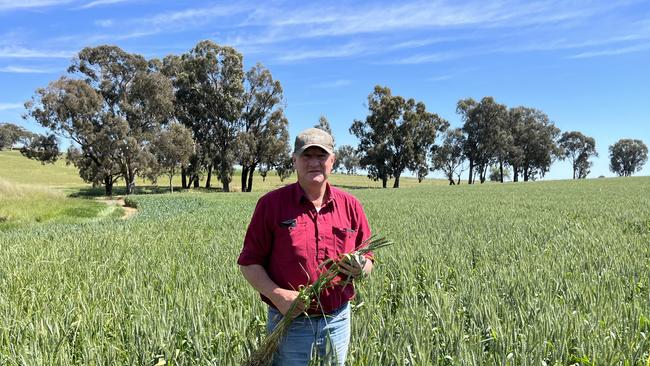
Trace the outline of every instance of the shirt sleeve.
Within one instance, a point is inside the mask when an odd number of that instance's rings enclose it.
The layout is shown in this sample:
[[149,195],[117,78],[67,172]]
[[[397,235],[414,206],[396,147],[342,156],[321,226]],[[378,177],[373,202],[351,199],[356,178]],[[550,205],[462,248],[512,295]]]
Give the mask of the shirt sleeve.
[[237,261],[238,264],[244,266],[255,264],[265,266],[267,265],[272,246],[272,232],[267,223],[270,222],[269,217],[269,205],[264,196],[258,202],[248,227],[244,240],[243,248]]
[[[357,234],[355,246],[355,249],[359,249],[360,247],[364,246],[364,242],[370,238],[372,234],[371,229],[364,211],[362,206],[358,200],[355,200],[355,207],[357,223]],[[373,259],[373,252],[368,252],[365,256],[369,259]]]

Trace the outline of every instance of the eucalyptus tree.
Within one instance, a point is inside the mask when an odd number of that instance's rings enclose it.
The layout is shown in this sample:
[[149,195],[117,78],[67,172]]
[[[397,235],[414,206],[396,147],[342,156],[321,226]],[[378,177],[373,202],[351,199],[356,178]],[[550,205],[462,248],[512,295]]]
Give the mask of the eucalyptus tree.
[[471,98],[464,99],[458,101],[456,110],[463,120],[462,130],[466,135],[465,144],[463,149],[469,164],[469,184],[474,183],[477,172],[481,183],[486,181],[488,167],[493,163],[499,164],[501,172],[507,155],[508,147],[511,143],[511,136],[507,127],[507,120],[508,116],[506,106],[498,103],[491,97],[483,97],[479,103]]
[[171,81],[160,72],[158,60],[147,61],[143,56],[126,52],[115,46],[85,47],[69,68],[69,72],[83,79],[101,95],[103,100],[102,107],[106,114],[102,121],[113,121],[126,127],[125,136],[118,144],[117,158],[121,173],[127,187],[126,194],[132,193],[136,177],[141,174],[146,174],[154,159],[148,148],[149,143],[160,132],[160,128],[173,118],[173,96]]
[[170,121],[173,115],[173,94],[170,80],[159,72],[160,63],[155,60],[148,61],[141,55],[127,53],[117,46],[86,47],[78,53],[68,71],[69,75],[52,82],[45,88],[38,88],[32,100],[26,103],[27,113],[25,117],[31,116],[40,124],[56,133],[72,140],[73,144],[68,151],[67,160],[80,169],[80,176],[87,182],[105,185],[106,195],[111,195],[113,185],[120,177],[125,180],[128,195],[133,192],[136,177],[146,175],[155,160],[148,146],[162,126]]
[[46,135],[34,135],[29,143],[23,146],[20,150],[22,155],[30,159],[40,161],[43,165],[48,163],[51,164],[55,163],[59,159],[60,152],[57,139],[54,134],[50,134]]
[[648,159],[648,148],[642,140],[636,139],[621,139],[609,147],[610,161],[610,170],[620,176],[630,176],[634,173],[641,170]]
[[429,152],[434,150],[437,133],[446,131],[450,124],[435,113],[427,112],[424,102],[417,102],[413,99],[409,99],[406,104],[403,116],[403,123],[399,128],[397,132],[393,134],[393,144],[395,151],[392,161],[393,161],[394,188],[399,187],[399,181],[401,173],[405,168],[416,174],[419,183],[421,182],[430,170],[429,161]]
[[30,142],[36,135],[23,127],[12,123],[4,122],[6,123],[0,123],[0,150],[8,148],[12,148],[16,144],[21,144],[24,146],[30,143]]
[[336,155],[335,166],[337,171],[340,171],[344,169],[346,174],[355,174],[357,169],[359,166],[359,155],[351,145],[342,145],[335,150],[335,157]]
[[160,132],[152,142],[152,150],[156,159],[160,172],[164,172],[169,179],[169,191],[173,193],[173,187],[172,180],[179,168],[187,165],[194,151],[193,140],[191,132],[188,128],[178,123],[172,123]]
[[279,81],[274,80],[269,70],[259,63],[246,72],[244,84],[245,88],[243,95],[243,110],[240,117],[241,121],[241,129],[237,137],[238,141],[238,161],[242,168],[241,183],[241,192],[248,192],[252,191],[253,177],[256,168],[262,164],[266,172],[272,167],[279,164],[284,152],[289,148],[288,121],[283,112],[283,91]]
[[242,63],[242,55],[232,47],[222,46],[205,39],[178,59],[171,58],[167,60],[167,65],[175,72],[174,83],[176,90],[176,116],[182,123],[190,128],[201,151],[209,164],[206,186],[210,185],[211,170],[214,165],[225,192],[229,191],[233,173],[233,167],[237,157],[237,136],[241,128],[240,116],[242,112],[244,87],[243,83],[244,75]]
[[285,151],[281,156],[280,161],[275,167],[276,172],[278,175],[281,182],[290,177],[294,173],[295,169],[293,162],[292,157],[289,151]]
[[330,124],[328,119],[324,115],[320,115],[318,123],[313,126],[314,128],[318,128],[325,131],[331,135],[334,143],[335,145],[335,138],[332,132]]
[[29,113],[24,117],[32,116],[39,124],[69,139],[74,143],[68,150],[66,160],[78,167],[80,176],[83,180],[90,183],[104,185],[106,195],[112,195],[113,184],[122,176],[118,153],[121,141],[127,138],[128,126],[124,120],[112,117],[112,115],[103,110],[103,99],[100,93],[83,80],[79,80],[63,77],[50,83],[47,87],[37,89],[34,97],[24,105]]
[[568,158],[572,162],[573,175],[573,179],[584,179],[588,174],[592,163],[588,159],[593,156],[597,158],[595,139],[591,137],[586,136],[580,132],[576,131],[572,131],[568,132],[564,132],[558,141],[558,144],[562,152],[561,158],[564,159]]
[[349,131],[360,140],[358,151],[360,155],[360,163],[362,167],[367,169],[369,178],[382,181],[382,186],[386,188],[388,178],[395,178],[393,188],[398,188],[401,174],[407,169],[411,170],[417,173],[421,180],[428,170],[427,155],[431,147],[435,142],[436,133],[443,130],[448,126],[447,122],[434,113],[428,112],[424,103],[417,102],[413,99],[406,100],[402,97],[393,95],[388,87],[375,86],[373,93],[368,96],[368,105],[369,113],[365,121],[355,120]]
[[463,148],[465,145],[465,136],[461,128],[455,128],[446,131],[441,145],[432,149],[432,170],[439,170],[443,172],[448,180],[450,185],[460,184],[460,179],[466,158],[463,152]]
[[523,107],[517,107],[510,110],[509,117],[509,123],[512,133],[513,139],[507,155],[509,164],[513,169],[513,181],[517,182],[519,174],[523,174],[524,181],[544,176],[555,158],[561,156],[562,152],[557,145],[557,141],[560,131],[544,112],[533,108]]
[[399,96],[393,96],[389,88],[385,87],[375,86],[374,91],[368,97],[368,105],[369,113],[365,121],[355,120],[350,128],[350,132],[360,140],[357,150],[360,156],[360,166],[368,171],[368,177],[376,181],[381,179],[383,188],[386,188],[388,179],[392,177],[392,170],[390,164],[390,160],[392,153],[390,145],[390,127],[397,125],[402,115],[405,102],[403,98]]

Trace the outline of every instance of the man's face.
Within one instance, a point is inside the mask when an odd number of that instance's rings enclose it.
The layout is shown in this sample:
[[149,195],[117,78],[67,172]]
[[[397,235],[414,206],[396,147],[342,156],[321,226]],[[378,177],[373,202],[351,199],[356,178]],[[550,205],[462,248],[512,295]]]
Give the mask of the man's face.
[[298,175],[298,179],[303,183],[309,184],[314,183],[321,183],[325,182],[332,169],[335,157],[334,154],[329,154],[324,150],[315,146],[313,146],[308,148],[299,155],[294,155],[293,160],[296,171]]

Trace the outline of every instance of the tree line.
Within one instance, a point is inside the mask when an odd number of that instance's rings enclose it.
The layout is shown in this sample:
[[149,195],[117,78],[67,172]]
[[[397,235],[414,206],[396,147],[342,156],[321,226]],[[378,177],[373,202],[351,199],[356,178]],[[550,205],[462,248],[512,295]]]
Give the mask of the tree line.
[[[485,97],[478,101],[471,98],[459,100],[455,109],[464,123],[458,128],[449,128],[449,123],[434,113],[428,112],[424,103],[394,95],[389,88],[377,86],[368,97],[368,115],[365,120],[355,120],[349,131],[360,140],[358,148],[352,152],[348,146],[340,155],[344,158],[356,155],[359,167],[367,170],[369,178],[382,181],[382,186],[386,188],[388,179],[394,179],[393,187],[399,187],[399,178],[408,169],[421,181],[430,171],[442,171],[451,185],[460,184],[461,174],[468,169],[468,183],[485,182],[489,175],[490,180],[501,182],[512,173],[513,182],[532,180],[543,177],[555,160],[569,160],[572,165],[574,179],[586,179],[592,165],[591,157],[598,156],[594,138],[585,135],[578,131],[561,132],[543,111],[523,106],[510,108],[497,102],[491,97]],[[647,160],[647,147],[641,140],[623,139],[610,146],[610,170],[621,176],[628,176],[641,169]]]
[[[45,162],[54,162],[59,155],[57,135],[73,141],[65,155],[66,161],[76,166],[85,182],[104,186],[106,195],[112,195],[113,184],[121,178],[126,182],[126,194],[132,194],[137,176],[154,181],[165,174],[173,191],[172,178],[180,172],[183,188],[198,187],[201,179],[205,179],[205,187],[211,187],[213,175],[221,182],[223,191],[230,191],[235,164],[241,167],[241,191],[251,191],[255,171],[264,177],[274,169],[282,180],[292,173],[291,149],[282,87],[269,70],[259,63],[245,73],[242,55],[236,49],[203,40],[187,53],[146,60],[142,55],[129,53],[115,46],[86,47],[75,56],[65,75],[36,90],[34,96],[26,104],[24,118],[32,118],[52,133],[38,136],[10,123],[0,124],[0,149],[20,143],[22,155]],[[592,157],[597,156],[594,139],[576,131],[561,133],[544,112],[524,106],[509,108],[488,96],[479,101],[469,98],[458,101],[456,109],[463,122],[462,127],[452,129],[447,121],[427,109],[423,102],[393,94],[388,87],[376,86],[367,99],[368,114],[364,120],[354,120],[348,131],[359,139],[358,147],[344,145],[336,148],[335,170],[351,174],[362,168],[372,180],[380,180],[385,188],[389,179],[394,179],[393,187],[399,187],[401,177],[408,170],[421,180],[432,171],[442,171],[451,184],[459,184],[462,172],[468,171],[468,183],[483,182],[488,178],[502,182],[512,171],[514,181],[535,179],[544,176],[555,159],[570,159],[575,179],[585,178],[590,171]],[[610,147],[610,169],[620,175],[630,175],[641,169],[647,160],[647,148],[642,141],[625,139]],[[322,116],[315,126],[332,133],[327,118]]]
[[172,189],[171,179],[180,170],[183,188],[198,187],[200,179],[205,177],[205,187],[211,187],[213,174],[221,182],[223,191],[230,191],[235,163],[242,167],[242,191],[251,191],[254,171],[275,169],[282,178],[291,174],[288,121],[284,114],[284,99],[281,85],[262,64],[258,64],[244,73],[241,53],[231,47],[221,46],[210,41],[202,41],[185,54],[147,60],[141,55],[128,53],[116,46],[85,47],[73,60],[66,75],[37,90],[31,100],[27,102],[25,118],[32,118],[55,134],[71,140],[72,144],[65,155],[67,161],[77,167],[84,181],[104,186],[107,195],[111,195],[114,183],[119,179],[125,180],[127,194],[133,193],[137,176],[154,180],[162,174],[167,174]]

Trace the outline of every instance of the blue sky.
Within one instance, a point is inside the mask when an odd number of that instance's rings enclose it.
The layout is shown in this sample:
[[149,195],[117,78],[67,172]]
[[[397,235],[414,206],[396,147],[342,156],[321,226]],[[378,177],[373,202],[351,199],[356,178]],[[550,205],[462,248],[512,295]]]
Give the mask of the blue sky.
[[[347,130],[354,119],[364,119],[367,113],[366,98],[376,84],[389,86],[395,94],[425,102],[429,110],[448,120],[452,126],[461,126],[454,107],[460,98],[491,96],[510,107],[521,105],[542,109],[562,131],[577,130],[595,138],[600,157],[595,159],[590,177],[614,175],[608,170],[608,146],[621,138],[638,138],[650,145],[650,3],[646,1],[381,1],[294,1],[234,2],[119,0],[0,0],[0,121],[14,122],[36,131],[43,131],[32,121],[22,120],[23,104],[39,88],[63,74],[74,54],[84,47],[110,43],[150,58],[185,52],[203,38],[236,47],[244,56],[246,69],[261,61],[283,85],[291,135],[316,123],[321,114],[329,119],[338,144],[357,144]],[[568,162],[556,162],[545,178],[564,179],[572,177]],[[649,163],[639,174],[650,175]]]

